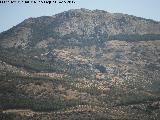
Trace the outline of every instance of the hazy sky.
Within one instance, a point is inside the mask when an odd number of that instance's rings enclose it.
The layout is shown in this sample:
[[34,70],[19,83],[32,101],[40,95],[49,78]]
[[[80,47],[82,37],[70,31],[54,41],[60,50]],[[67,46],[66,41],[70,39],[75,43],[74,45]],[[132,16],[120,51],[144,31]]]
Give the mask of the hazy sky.
[[[93,10],[94,9],[98,9],[103,10],[114,13],[118,12],[119,13],[123,13],[137,16],[155,20],[160,21],[160,0],[75,0],[76,3],[74,4],[55,4],[53,3],[49,5],[50,4],[39,4],[41,3],[33,4],[23,4],[25,3],[17,4],[19,3],[11,4],[8,3],[4,4],[0,3],[0,32],[4,31],[16,25],[21,22],[25,19],[31,17],[46,16],[50,16],[67,10],[72,9],[84,8]],[[56,0],[59,1],[61,0]]]

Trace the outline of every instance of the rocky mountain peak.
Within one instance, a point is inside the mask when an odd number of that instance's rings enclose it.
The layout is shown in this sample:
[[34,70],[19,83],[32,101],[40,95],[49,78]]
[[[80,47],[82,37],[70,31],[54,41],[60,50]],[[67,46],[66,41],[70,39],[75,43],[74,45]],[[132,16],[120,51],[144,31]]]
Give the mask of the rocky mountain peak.
[[70,38],[74,39],[78,36],[82,36],[87,39],[92,36],[93,38],[93,35],[100,36],[108,34],[106,35],[133,34],[141,34],[139,35],[148,34],[160,34],[160,23],[155,21],[129,15],[125,14],[117,13],[111,13],[101,10],[90,10],[82,8],[83,9],[74,9],[57,14],[53,16],[45,16],[34,18],[29,18],[25,20],[21,23],[7,31],[0,34],[0,38],[2,42],[1,45],[2,46],[10,47],[22,45],[23,46],[30,46],[31,44],[34,46],[40,42],[51,38],[56,40],[60,40],[62,38],[66,38],[66,36],[70,36]]

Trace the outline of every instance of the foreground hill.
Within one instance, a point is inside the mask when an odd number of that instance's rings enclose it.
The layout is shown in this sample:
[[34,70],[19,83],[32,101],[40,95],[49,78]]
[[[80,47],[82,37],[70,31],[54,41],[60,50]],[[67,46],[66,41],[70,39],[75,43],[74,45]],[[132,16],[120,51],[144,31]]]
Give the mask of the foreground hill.
[[9,119],[22,120],[31,119],[35,120],[74,119],[140,119],[144,120],[157,119],[160,117],[160,37],[160,23],[155,21],[128,15],[113,13],[97,10],[92,11],[84,9],[78,9],[76,10],[70,10],[53,16],[34,18],[29,18],[11,29],[0,34],[0,101],[0,119],[4,120]]

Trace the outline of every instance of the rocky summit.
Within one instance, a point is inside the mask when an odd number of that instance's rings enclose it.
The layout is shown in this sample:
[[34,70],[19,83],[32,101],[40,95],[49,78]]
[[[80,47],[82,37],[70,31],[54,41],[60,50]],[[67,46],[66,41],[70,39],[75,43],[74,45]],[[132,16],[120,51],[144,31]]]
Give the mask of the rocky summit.
[[76,119],[85,120],[91,119],[96,120],[100,119],[111,120],[120,119],[129,120],[134,119],[149,120],[153,119],[156,120],[160,118],[160,22],[131,15],[116,13],[111,13],[101,10],[74,9],[51,16],[44,16],[36,18],[28,18],[21,23],[4,32],[0,33],[0,119],[5,120],[53,120],[72,120]]

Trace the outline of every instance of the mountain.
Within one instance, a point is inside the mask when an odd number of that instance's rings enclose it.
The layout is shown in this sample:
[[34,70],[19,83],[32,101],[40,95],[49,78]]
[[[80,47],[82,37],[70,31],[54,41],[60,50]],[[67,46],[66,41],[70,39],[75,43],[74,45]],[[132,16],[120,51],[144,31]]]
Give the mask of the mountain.
[[129,15],[118,13],[111,13],[100,10],[74,9],[51,16],[44,16],[36,18],[28,18],[21,23],[4,32],[0,33],[0,115],[0,119],[4,120],[8,119],[23,120],[29,119],[38,120],[49,120],[58,119],[58,120],[85,119],[140,119],[144,120],[159,119],[160,113],[160,27],[160,22]]
[[82,37],[91,39],[91,38],[96,36],[96,37],[104,35],[109,35],[107,36],[122,34],[160,34],[160,23],[155,21],[142,18],[124,14],[116,13],[109,13],[105,11],[97,10],[93,10],[93,11],[85,9],[78,9],[74,10],[70,10],[53,16],[44,16],[36,18],[30,18],[25,20],[21,23],[16,26],[5,32],[1,33],[0,38],[1,42],[1,46],[6,47],[19,47],[17,46],[24,48],[32,46],[36,47],[35,46],[39,47],[44,44],[46,45],[58,41],[58,42],[63,39],[72,38],[76,39],[75,36],[78,37]]

